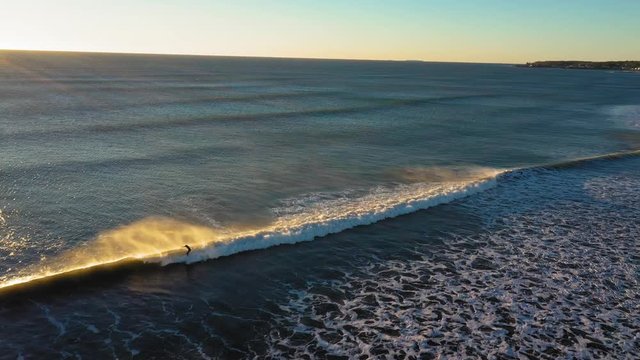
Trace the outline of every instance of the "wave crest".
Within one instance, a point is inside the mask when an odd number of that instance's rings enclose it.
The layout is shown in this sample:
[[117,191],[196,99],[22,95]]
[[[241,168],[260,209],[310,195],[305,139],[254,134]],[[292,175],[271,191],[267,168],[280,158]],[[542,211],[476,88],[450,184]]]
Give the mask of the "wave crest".
[[[25,269],[12,278],[0,283],[0,291],[37,280],[62,277],[66,274],[73,275],[79,271],[98,268],[136,261],[140,261],[164,265],[178,262],[191,263],[282,244],[291,244],[324,236],[358,226],[371,224],[387,218],[395,217],[459,199],[495,186],[495,176],[475,178],[471,180],[401,185],[391,188],[378,188],[361,197],[333,199],[312,204],[303,211],[286,214],[277,218],[269,225],[255,228],[244,226],[217,228],[194,224],[173,219],[155,217],[143,219],[98,235],[94,241],[56,257],[45,263]],[[190,245],[193,250],[188,256],[183,245]]]

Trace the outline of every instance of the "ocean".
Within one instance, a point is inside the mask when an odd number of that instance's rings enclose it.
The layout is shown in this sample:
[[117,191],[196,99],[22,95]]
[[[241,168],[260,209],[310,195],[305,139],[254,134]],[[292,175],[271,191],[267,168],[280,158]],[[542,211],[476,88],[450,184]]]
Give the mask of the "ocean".
[[512,65],[33,52],[1,51],[0,56],[0,350],[0,358],[161,358],[184,359],[237,358],[543,358],[640,357],[640,73],[519,68]]

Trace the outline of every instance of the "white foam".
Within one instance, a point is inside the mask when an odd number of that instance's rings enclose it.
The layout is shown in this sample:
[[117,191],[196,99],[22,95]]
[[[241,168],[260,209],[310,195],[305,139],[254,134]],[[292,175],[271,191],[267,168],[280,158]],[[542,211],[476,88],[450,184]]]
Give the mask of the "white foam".
[[186,256],[163,257],[156,260],[164,264],[179,262],[190,263],[234,254],[245,251],[262,249],[283,244],[293,244],[340,232],[357,226],[368,225],[386,219],[395,217],[460,199],[493,187],[496,183],[495,177],[467,182],[450,182],[442,184],[417,184],[400,186],[393,189],[380,189],[358,199],[343,198],[321,202],[309,209],[279,218],[270,226],[223,240],[210,243]]
[[613,120],[622,126],[627,128],[636,129],[640,129],[640,105],[619,105],[610,107],[608,110],[609,116],[613,118]]
[[[23,269],[19,274],[0,283],[0,289],[79,270],[98,267],[130,260],[138,260],[165,265],[179,262],[192,263],[252,250],[262,249],[283,244],[291,244],[311,240],[358,226],[366,225],[460,199],[496,186],[496,176],[501,171],[495,170],[492,176],[463,181],[450,181],[431,183],[420,183],[377,188],[361,196],[345,196],[297,206],[297,211],[286,211],[269,225],[257,228],[239,226],[223,228],[202,226],[166,218],[149,218],[100,234],[93,242],[30,268]],[[184,244],[190,245],[193,250],[189,255],[185,255]]]
[[37,304],[36,302],[36,304],[43,312],[45,317],[51,325],[53,325],[58,331],[58,337],[65,335],[67,331],[65,325],[61,322],[56,319],[51,313],[49,308],[43,305]]
[[[417,257],[373,261],[349,268],[349,272],[326,279],[311,279],[304,290],[292,289],[288,302],[279,306],[281,313],[274,316],[277,330],[269,333],[266,339],[269,357],[299,358],[309,354],[328,354],[353,358],[457,358],[461,357],[516,358],[638,358],[637,340],[640,327],[640,318],[635,315],[640,307],[640,267],[637,261],[640,233],[639,219],[640,176],[635,165],[631,170],[619,170],[614,174],[608,174],[601,169],[576,169],[562,172],[540,171],[533,177],[516,172],[507,178],[508,184],[489,196],[478,196],[465,202],[465,209],[486,219],[487,223],[478,231],[434,235],[437,240],[414,245]],[[327,288],[341,296],[328,297],[323,289]]]

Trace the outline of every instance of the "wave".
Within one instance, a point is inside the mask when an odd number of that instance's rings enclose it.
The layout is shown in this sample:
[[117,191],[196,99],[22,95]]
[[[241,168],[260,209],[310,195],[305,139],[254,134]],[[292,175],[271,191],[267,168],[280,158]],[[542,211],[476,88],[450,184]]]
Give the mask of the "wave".
[[[406,214],[456,200],[490,188],[496,185],[495,175],[499,174],[501,170],[494,170],[491,176],[464,181],[451,181],[436,183],[420,183],[376,189],[356,198],[342,197],[312,204],[297,212],[291,212],[276,218],[270,225],[259,227],[241,226],[217,228],[194,224],[167,218],[146,218],[125,226],[102,233],[92,242],[63,254],[44,263],[29,267],[0,283],[0,293],[16,290],[32,285],[39,285],[51,280],[80,275],[84,272],[116,268],[136,263],[150,263],[164,265],[175,263],[192,263],[248,251],[311,240],[358,226],[371,224],[381,220]],[[187,243],[194,250],[187,256],[184,247]]]
[[[281,214],[271,223],[262,227],[236,226],[218,228],[195,224],[168,218],[150,217],[100,234],[91,242],[61,255],[45,263],[29,267],[0,281],[0,294],[23,290],[62,279],[78,277],[100,271],[125,268],[142,264],[166,265],[176,263],[193,263],[253,250],[263,249],[282,244],[294,244],[406,214],[457,200],[494,187],[502,180],[516,181],[521,174],[534,176],[539,170],[559,170],[590,165],[599,162],[640,156],[640,150],[619,152],[549,164],[503,170],[487,168],[419,168],[403,170],[400,176],[406,176],[408,180],[429,181],[372,190],[363,195],[353,196],[347,194],[321,199],[317,201],[297,203],[290,209],[275,211],[276,215]],[[189,245],[193,250],[188,256],[183,245]]]
[[44,172],[73,172],[81,170],[102,169],[114,167],[140,166],[151,165],[159,163],[182,163],[197,162],[214,154],[221,155],[246,151],[245,149],[238,146],[220,145],[208,146],[179,149],[175,149],[169,152],[164,152],[142,156],[120,157],[90,160],[66,160],[58,162],[30,164],[19,164],[16,166],[8,166],[0,169],[0,175],[5,175],[16,173],[22,176],[28,173],[38,174]]
[[201,116],[178,118],[159,121],[144,121],[121,123],[88,125],[79,127],[42,130],[28,130],[16,132],[0,133],[0,138],[19,139],[26,139],[43,136],[68,136],[83,135],[95,133],[114,133],[182,127],[197,126],[213,123],[270,120],[285,120],[303,117],[313,117],[333,115],[344,115],[377,111],[401,107],[417,106],[427,104],[445,103],[451,100],[490,96],[494,95],[466,95],[462,96],[453,96],[429,98],[382,98],[378,99],[364,98],[360,100],[375,100],[375,104],[319,109],[314,109],[279,112],[272,112],[249,114],[236,114]]
[[593,164],[599,162],[610,160],[614,160],[637,157],[640,157],[640,149],[638,150],[632,150],[615,152],[604,154],[572,159],[564,161],[546,164],[530,166],[530,167],[518,169],[519,170],[527,170],[544,169],[548,170],[580,167]]
[[[341,95],[342,93],[335,91],[296,91],[298,92],[258,93],[254,93],[234,95],[200,96],[199,97],[193,96],[186,98],[170,99],[141,99],[135,96],[130,100],[123,103],[116,104],[112,103],[99,103],[91,102],[81,105],[75,104],[71,104],[62,108],[63,110],[72,112],[78,116],[82,116],[87,113],[94,113],[97,111],[118,111],[131,109],[136,110],[152,107],[156,109],[159,107],[170,107],[192,105],[215,105],[235,103],[248,103],[258,101],[283,100],[313,98],[319,98],[331,96]],[[17,106],[21,115],[39,115],[42,109],[29,107],[27,103]],[[142,88],[138,89],[134,88],[122,89],[117,91],[131,93],[141,93],[150,91],[151,89]],[[100,91],[107,92],[116,90],[112,88],[98,88],[89,90],[96,92]],[[26,135],[31,132],[25,131],[14,133]],[[19,98],[22,95],[18,93],[12,101],[15,105],[15,98]],[[161,88],[161,90],[166,90],[166,88]],[[83,90],[84,93],[88,92]]]

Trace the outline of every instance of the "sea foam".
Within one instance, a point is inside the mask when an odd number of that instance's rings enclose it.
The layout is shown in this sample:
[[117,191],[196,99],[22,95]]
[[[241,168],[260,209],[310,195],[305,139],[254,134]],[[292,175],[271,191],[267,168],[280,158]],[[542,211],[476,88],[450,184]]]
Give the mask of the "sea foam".
[[[490,188],[496,185],[496,177],[501,170],[483,171],[483,177],[461,181],[450,181],[406,184],[374,189],[364,195],[353,198],[348,196],[322,201],[305,206],[299,211],[290,212],[278,217],[269,225],[256,228],[248,226],[230,226],[222,228],[209,227],[168,218],[150,217],[100,234],[92,241],[81,247],[62,254],[44,263],[26,268],[17,275],[4,280],[0,285],[0,289],[10,287],[48,278],[59,277],[85,269],[92,269],[136,261],[165,265],[175,263],[192,263],[252,250],[264,249],[273,246],[307,241],[358,226],[365,225],[457,200]],[[183,247],[187,244],[194,250],[188,255]]]

